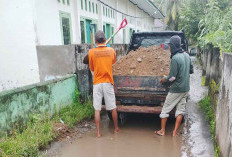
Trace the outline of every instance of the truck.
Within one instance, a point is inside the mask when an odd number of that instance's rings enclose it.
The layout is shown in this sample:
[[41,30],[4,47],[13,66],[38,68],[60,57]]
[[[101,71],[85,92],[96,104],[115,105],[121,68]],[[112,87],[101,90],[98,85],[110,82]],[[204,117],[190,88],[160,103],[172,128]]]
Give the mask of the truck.
[[[115,92],[117,109],[119,117],[119,120],[121,120],[121,123],[124,123],[124,118],[126,115],[126,113],[137,113],[156,114],[160,114],[165,100],[169,90],[169,85],[163,85],[159,82],[163,76],[137,76],[117,75],[113,76],[115,84],[114,88]],[[133,32],[131,38],[128,49],[126,53],[127,55],[131,50],[135,50],[141,47],[149,47],[155,45],[163,45],[164,50],[168,48],[166,44],[173,35],[178,35],[181,39],[181,45],[184,51],[188,54],[188,42],[183,31],[161,31],[159,32]],[[112,119],[110,111],[108,113],[109,118]],[[105,108],[103,104],[103,109]]]

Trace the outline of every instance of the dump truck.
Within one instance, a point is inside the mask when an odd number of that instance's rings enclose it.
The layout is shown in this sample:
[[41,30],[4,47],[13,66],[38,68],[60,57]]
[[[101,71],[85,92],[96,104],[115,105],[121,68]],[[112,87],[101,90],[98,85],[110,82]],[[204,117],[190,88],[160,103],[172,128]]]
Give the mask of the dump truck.
[[[113,76],[115,84],[114,88],[115,90],[116,102],[119,118],[123,124],[124,118],[126,113],[137,113],[156,114],[160,114],[166,97],[168,93],[169,89],[169,85],[163,85],[159,82],[163,76],[148,76],[118,75]],[[129,45],[129,47],[126,54],[133,50],[135,51],[140,47],[149,47],[154,45],[163,46],[164,49],[168,49],[168,45],[165,45],[173,35],[178,35],[181,39],[181,45],[184,51],[188,53],[188,41],[186,40],[184,32],[180,31],[164,31],[162,32],[133,32]],[[108,113],[109,118],[112,119],[110,111]],[[104,104],[103,107],[104,110]]]

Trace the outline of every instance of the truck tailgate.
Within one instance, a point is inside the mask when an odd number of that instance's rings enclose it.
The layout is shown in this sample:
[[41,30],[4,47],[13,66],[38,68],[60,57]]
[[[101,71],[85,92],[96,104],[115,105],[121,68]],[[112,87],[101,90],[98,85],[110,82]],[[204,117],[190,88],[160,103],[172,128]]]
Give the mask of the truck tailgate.
[[144,106],[142,105],[149,106],[156,106],[160,105],[161,102],[165,101],[165,99],[169,89],[168,86],[165,86],[160,83],[161,76],[121,76],[118,75],[114,76],[115,88],[115,93],[118,106],[119,105],[135,105]]

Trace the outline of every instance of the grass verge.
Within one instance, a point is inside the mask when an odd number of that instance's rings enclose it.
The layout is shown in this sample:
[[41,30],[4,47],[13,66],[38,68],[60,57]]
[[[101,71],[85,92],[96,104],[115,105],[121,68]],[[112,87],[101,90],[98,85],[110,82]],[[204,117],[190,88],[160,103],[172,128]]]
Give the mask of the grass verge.
[[211,105],[211,100],[209,96],[204,97],[200,102],[199,101],[200,106],[205,114],[206,116],[206,118],[210,125],[210,130],[212,137],[213,142],[214,140],[215,156],[215,157],[219,157],[220,155],[219,156],[220,152],[220,149],[215,139],[215,118],[213,109]]
[[62,120],[66,124],[72,127],[77,123],[86,118],[92,117],[94,113],[94,110],[92,106],[92,101],[84,104],[77,103],[73,103],[73,104],[62,109],[51,117],[46,116],[42,117],[41,115],[32,115],[27,125],[27,126],[22,129],[18,129],[12,130],[11,136],[10,134],[0,139],[0,156],[6,157],[10,156],[11,157],[16,157],[14,156],[21,157],[38,156],[40,149],[47,147],[49,143],[55,139],[58,135],[54,128],[54,124]]

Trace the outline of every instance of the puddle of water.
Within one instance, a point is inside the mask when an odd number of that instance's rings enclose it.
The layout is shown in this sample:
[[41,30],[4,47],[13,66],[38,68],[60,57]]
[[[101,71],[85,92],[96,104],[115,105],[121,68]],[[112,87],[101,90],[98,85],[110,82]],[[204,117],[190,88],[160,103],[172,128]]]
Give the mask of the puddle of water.
[[158,130],[160,127],[160,119],[157,117],[142,117],[142,115],[138,115],[129,117],[127,122],[122,126],[120,126],[120,131],[117,135],[113,133],[113,125],[111,121],[104,115],[101,122],[101,129],[102,137],[98,139],[95,136],[95,129],[85,135],[83,138],[79,139],[73,143],[69,144],[62,148],[60,154],[64,157],[71,157],[75,156],[84,157],[140,157],[144,156],[149,157],[159,156],[166,157],[181,157],[181,135],[177,137],[171,137],[171,133],[174,126],[175,121],[171,120],[168,122],[166,136],[163,137],[152,134],[154,130]]

